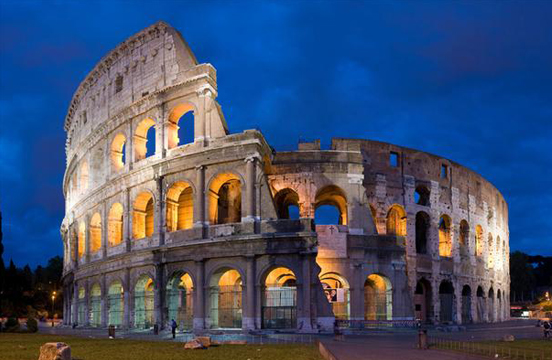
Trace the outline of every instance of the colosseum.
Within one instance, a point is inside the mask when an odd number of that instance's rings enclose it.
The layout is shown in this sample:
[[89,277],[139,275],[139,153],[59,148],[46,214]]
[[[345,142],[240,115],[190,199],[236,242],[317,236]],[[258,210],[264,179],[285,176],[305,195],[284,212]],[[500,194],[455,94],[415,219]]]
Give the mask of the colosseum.
[[63,186],[67,209],[61,228],[65,256],[63,284],[65,324],[80,327],[104,327],[111,325],[128,329],[164,328],[174,318],[182,331],[281,329],[298,332],[330,332],[336,324],[343,327],[414,323],[416,319],[433,324],[457,324],[501,321],[509,317],[508,209],[502,194],[480,175],[446,158],[387,143],[355,139],[332,139],[330,149],[322,149],[319,141],[300,142],[296,151],[275,151],[257,129],[230,134],[217,95],[216,69],[209,63],[200,64],[178,31],[161,21],[127,39],[104,57],[84,79],[73,96],[65,121],[67,166]]

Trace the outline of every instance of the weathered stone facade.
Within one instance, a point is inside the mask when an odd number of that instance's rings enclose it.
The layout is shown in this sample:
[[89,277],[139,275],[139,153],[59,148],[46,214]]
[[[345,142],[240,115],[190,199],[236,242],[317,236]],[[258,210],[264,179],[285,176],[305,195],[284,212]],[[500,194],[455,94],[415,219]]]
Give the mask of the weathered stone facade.
[[[216,70],[209,64],[199,64],[179,33],[161,21],[129,38],[101,60],[76,90],[65,121],[67,166],[64,182],[66,213],[61,230],[64,243],[64,323],[84,326],[148,327],[156,323],[162,327],[175,317],[180,327],[198,330],[217,328],[285,328],[299,331],[330,330],[335,320],[403,321],[418,318],[432,322],[464,323],[507,319],[509,306],[508,219],[506,203],[498,190],[477,174],[447,159],[394,145],[367,140],[333,139],[330,150],[321,150],[318,142],[300,144],[296,152],[274,152],[257,129],[230,135],[217,97]],[[315,212],[322,206],[333,206],[340,214],[335,225],[314,225]],[[193,138],[186,144],[179,135],[182,128],[193,126]],[[299,216],[290,220],[290,207],[297,207]]]

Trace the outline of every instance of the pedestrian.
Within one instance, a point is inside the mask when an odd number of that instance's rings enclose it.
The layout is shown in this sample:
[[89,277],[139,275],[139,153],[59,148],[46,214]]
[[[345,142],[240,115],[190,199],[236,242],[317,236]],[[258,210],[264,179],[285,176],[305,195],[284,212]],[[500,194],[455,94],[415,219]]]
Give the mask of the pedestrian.
[[174,340],[175,339],[177,324],[175,320],[173,318],[171,321],[172,336]]
[[549,321],[544,321],[543,324],[543,330],[544,336],[545,338],[549,338],[551,327]]

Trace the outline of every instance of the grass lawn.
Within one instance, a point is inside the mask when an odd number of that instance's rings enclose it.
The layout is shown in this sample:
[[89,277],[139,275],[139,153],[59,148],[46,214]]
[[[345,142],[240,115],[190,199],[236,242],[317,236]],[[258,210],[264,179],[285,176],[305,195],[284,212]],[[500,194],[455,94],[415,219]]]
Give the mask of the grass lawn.
[[141,341],[117,339],[113,340],[84,338],[41,334],[12,334],[0,333],[0,359],[5,360],[37,360],[39,355],[39,349],[42,344],[48,342],[64,342],[71,346],[72,358],[80,360],[155,360],[160,359],[164,360],[183,359],[189,360],[218,359],[226,359],[253,360],[257,359],[270,360],[290,359],[297,360],[322,360],[315,345],[224,345],[210,348],[206,350],[184,350],[184,343],[176,343],[169,341]]
[[541,360],[552,360],[552,340],[538,339],[531,340],[521,339],[512,342],[496,341],[465,342],[461,343],[453,341],[447,341],[434,344],[433,347],[443,349],[447,349],[475,354],[490,356],[497,354],[499,358],[505,358],[515,360],[536,359]]

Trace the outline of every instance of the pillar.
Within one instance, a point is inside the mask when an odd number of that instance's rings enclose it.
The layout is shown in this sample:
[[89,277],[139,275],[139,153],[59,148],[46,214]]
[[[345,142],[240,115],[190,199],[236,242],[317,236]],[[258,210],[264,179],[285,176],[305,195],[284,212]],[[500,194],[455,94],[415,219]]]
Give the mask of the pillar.
[[132,205],[130,197],[130,192],[127,187],[124,191],[124,200],[125,204],[124,209],[124,216],[123,220],[124,224],[124,240],[126,249],[126,253],[131,251],[132,227]]
[[247,256],[246,259],[246,297],[242,327],[245,330],[254,330],[255,328],[256,300],[255,297],[255,277],[256,260],[254,256]]
[[85,302],[84,309],[85,317],[84,315],[85,321],[85,325],[88,326],[90,325],[90,290],[89,285],[90,285],[88,280],[86,280],[85,283]]
[[298,316],[298,328],[302,331],[309,332],[312,328],[311,296],[311,263],[310,258],[311,256],[307,254],[303,256],[301,261],[302,269],[302,301],[301,312]]
[[107,290],[106,283],[106,278],[105,274],[102,274],[101,279],[101,286],[102,290],[101,295],[101,326],[106,328],[108,319],[107,314],[108,288]]
[[204,276],[205,268],[205,264],[203,260],[198,260],[200,261],[196,261],[196,283],[194,287],[194,291],[195,301],[193,307],[193,330],[203,330],[205,326],[205,287],[206,289]]
[[156,264],[155,267],[156,272],[155,276],[156,278],[154,284],[154,323],[158,325],[160,329],[163,329],[165,322],[163,318],[164,294],[165,283],[164,276],[164,264]]
[[163,188],[163,176],[158,176],[160,177],[156,177],[156,183],[157,201],[156,205],[157,219],[157,228],[156,230],[158,234],[159,238],[159,244],[160,246],[164,245],[165,241],[165,232],[166,226],[165,215],[166,213],[164,203],[165,203],[164,199]]
[[130,273],[130,269],[127,268],[125,272],[125,284],[126,288],[124,290],[123,316],[123,327],[128,329],[131,325],[131,309],[130,302],[132,298],[131,295]]
[[245,197],[244,205],[245,215],[242,219],[242,221],[252,222],[256,220],[255,202],[256,164],[256,158],[252,156],[245,159],[246,164]]
[[362,274],[362,263],[353,265],[353,275],[350,284],[350,313],[349,320],[364,320],[364,280]]
[[84,218],[85,224],[85,230],[86,228],[85,235],[85,252],[84,257],[85,263],[89,263],[90,261],[90,218],[91,217],[87,216]]
[[71,319],[73,324],[78,323],[78,283],[74,281],[73,286],[73,290],[72,309],[72,317]]
[[107,207],[107,203],[105,200],[101,206],[101,245],[102,257],[104,260],[107,256],[107,243],[109,222],[108,215]]
[[206,224],[205,203],[205,166],[201,165],[196,166],[196,190],[194,202],[194,227],[202,228]]

